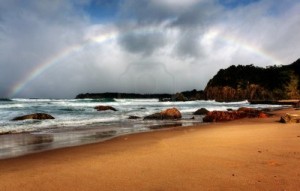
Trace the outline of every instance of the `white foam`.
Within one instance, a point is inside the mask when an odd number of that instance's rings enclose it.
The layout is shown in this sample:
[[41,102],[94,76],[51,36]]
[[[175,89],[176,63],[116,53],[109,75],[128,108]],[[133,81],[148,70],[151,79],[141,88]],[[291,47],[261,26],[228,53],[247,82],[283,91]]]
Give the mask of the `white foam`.
[[[220,110],[224,111],[230,108],[232,109],[236,109],[240,107],[277,107],[279,106],[261,105],[250,105],[248,101],[223,103],[212,100],[206,101],[169,102],[159,102],[158,99],[115,99],[115,102],[92,102],[80,101],[73,99],[68,100],[66,99],[13,99],[13,102],[8,102],[0,105],[0,133],[12,131],[14,132],[33,131],[37,131],[51,127],[59,127],[61,128],[73,126],[82,126],[100,124],[108,124],[112,122],[120,122],[123,120],[127,120],[128,116],[133,115],[143,117],[163,110],[172,107],[176,107],[185,115],[189,115],[201,108],[205,108],[210,111],[215,110]],[[55,117],[55,120],[35,121],[30,120],[15,122],[9,121],[15,117],[33,113],[38,113],[36,112],[48,113]],[[98,112],[93,108],[98,105],[109,105],[114,107],[119,111],[106,111]]]

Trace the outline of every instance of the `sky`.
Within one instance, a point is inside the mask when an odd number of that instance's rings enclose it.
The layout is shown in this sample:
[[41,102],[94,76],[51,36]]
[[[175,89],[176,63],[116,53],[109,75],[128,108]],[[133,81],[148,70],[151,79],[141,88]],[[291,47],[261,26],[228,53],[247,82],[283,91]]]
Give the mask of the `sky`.
[[222,68],[226,68],[232,65],[243,65],[252,64],[263,67],[271,65],[285,65],[296,61],[300,56],[300,1],[295,0],[144,0],[5,0],[0,0],[0,97],[21,98],[73,98],[80,93],[122,92],[141,93],[174,93],[182,91],[195,89],[199,90],[204,89],[208,81]]

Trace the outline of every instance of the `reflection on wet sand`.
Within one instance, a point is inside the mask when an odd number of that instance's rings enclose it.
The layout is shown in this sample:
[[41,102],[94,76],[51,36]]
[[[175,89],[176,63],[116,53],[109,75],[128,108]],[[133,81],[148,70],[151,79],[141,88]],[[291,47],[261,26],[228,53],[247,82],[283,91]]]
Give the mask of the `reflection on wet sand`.
[[196,124],[200,122],[191,122],[190,120],[170,121],[165,120],[163,121],[140,121],[136,121],[133,123],[117,123],[111,126],[83,127],[77,127],[48,129],[40,132],[25,133],[15,134],[6,134],[0,135],[0,159],[15,157],[32,153],[48,150],[66,147],[75,146],[103,141],[122,135],[143,132],[160,129],[173,127],[178,126],[186,126]]
[[117,131],[113,130],[108,131],[84,130],[80,130],[78,131],[68,132],[64,132],[38,133],[39,134],[31,133],[10,134],[0,135],[0,159],[14,157],[31,153],[39,152],[59,148],[73,146],[97,142],[111,138],[117,135]]

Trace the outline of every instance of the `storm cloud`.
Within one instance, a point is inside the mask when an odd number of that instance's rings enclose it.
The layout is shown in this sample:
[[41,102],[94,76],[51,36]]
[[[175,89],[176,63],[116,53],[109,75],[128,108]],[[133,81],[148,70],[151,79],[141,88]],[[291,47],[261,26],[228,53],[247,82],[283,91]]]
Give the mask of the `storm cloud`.
[[173,93],[180,91],[195,89],[203,89],[210,78],[221,68],[225,68],[233,64],[253,64],[261,66],[288,64],[299,58],[300,26],[300,4],[297,0],[278,1],[266,0],[244,1],[240,3],[235,0],[188,0],[184,1],[168,0],[117,0],[107,6],[107,0],[83,0],[41,1],[29,0],[25,2],[16,0],[1,0],[0,8],[0,97],[16,97],[71,98],[80,93],[91,92],[124,92],[147,93]]

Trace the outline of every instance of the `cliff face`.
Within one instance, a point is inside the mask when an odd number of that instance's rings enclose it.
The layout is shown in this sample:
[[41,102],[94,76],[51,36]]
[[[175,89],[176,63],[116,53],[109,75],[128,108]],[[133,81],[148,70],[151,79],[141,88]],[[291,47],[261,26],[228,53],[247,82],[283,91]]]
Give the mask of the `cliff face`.
[[257,67],[252,65],[242,66],[231,66],[226,69],[222,69],[209,81],[205,90],[205,94],[207,99],[213,99],[219,101],[229,101],[252,100],[269,100],[292,99],[300,99],[300,58],[297,61],[289,65],[283,66],[273,66],[265,68]]

